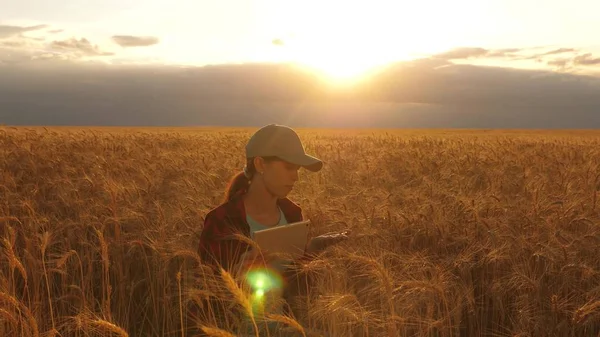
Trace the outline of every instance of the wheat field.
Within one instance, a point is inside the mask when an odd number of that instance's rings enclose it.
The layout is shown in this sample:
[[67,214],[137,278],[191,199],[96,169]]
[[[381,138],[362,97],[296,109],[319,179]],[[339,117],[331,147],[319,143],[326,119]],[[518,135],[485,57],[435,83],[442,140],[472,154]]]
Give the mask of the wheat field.
[[[325,160],[325,168],[317,174],[301,170],[300,182],[290,196],[313,222],[317,234],[351,227],[352,237],[303,267],[303,272],[315,279],[315,286],[294,303],[300,314],[296,317],[270,317],[309,337],[312,329],[328,336],[600,336],[600,132],[587,131],[449,130],[299,130],[308,152]],[[245,310],[243,293],[229,275],[215,273],[199,263],[196,248],[205,213],[221,202],[228,179],[242,168],[244,144],[253,130],[197,128],[177,129],[0,127],[0,336],[191,336],[194,331],[213,336],[237,336],[235,316],[195,321],[186,316],[189,309],[212,297],[228,305],[232,313]]]

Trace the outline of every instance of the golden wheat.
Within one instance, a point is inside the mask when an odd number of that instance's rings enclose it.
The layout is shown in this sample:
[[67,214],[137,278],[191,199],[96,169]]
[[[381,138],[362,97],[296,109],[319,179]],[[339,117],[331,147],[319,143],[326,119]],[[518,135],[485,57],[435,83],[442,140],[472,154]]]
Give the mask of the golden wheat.
[[[350,241],[331,248],[299,269],[299,295],[292,299],[293,316],[266,316],[308,336],[311,330],[334,336],[492,336],[507,335],[540,336],[597,336],[600,332],[600,206],[600,133],[588,131],[464,130],[299,130],[308,151],[327,161],[324,169],[316,174],[304,172],[290,197],[302,206],[304,215],[312,220],[312,235],[352,228]],[[227,180],[244,166],[243,148],[253,129],[0,128],[0,332],[5,335],[120,336],[188,336],[201,332],[215,336],[238,336],[240,326],[239,307],[244,315],[253,314],[237,274],[221,273],[201,264],[196,249],[204,215],[221,201]]]
[[[30,309],[11,295],[0,292],[0,303],[3,302],[9,305],[14,309],[20,314],[24,315],[26,320],[29,325],[26,326],[28,331],[31,336],[38,337],[39,335],[39,330],[37,322],[33,316]],[[8,312],[8,317],[15,317],[12,313]],[[18,321],[23,324],[26,323],[21,319]]]
[[274,314],[267,314],[266,317],[268,320],[285,324],[297,331],[301,333],[303,337],[307,337],[303,327],[295,320],[292,318],[284,315]]
[[129,336],[125,330],[112,323],[105,320],[99,319],[93,319],[88,322],[96,329],[100,331],[101,335],[106,335],[106,333],[116,336],[121,337],[127,337]]
[[213,337],[236,337],[236,335],[234,335],[224,330],[218,328],[202,326],[201,328],[203,332],[205,332],[208,336]]

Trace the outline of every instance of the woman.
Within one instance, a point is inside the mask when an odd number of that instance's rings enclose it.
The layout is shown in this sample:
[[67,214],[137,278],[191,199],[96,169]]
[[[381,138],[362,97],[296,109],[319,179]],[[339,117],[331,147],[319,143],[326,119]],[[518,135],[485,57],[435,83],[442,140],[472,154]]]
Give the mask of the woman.
[[[230,271],[244,262],[241,258],[250,248],[248,243],[235,237],[236,233],[251,239],[255,231],[275,226],[279,226],[303,220],[302,209],[296,204],[287,198],[298,178],[298,169],[303,168],[316,173],[323,167],[322,161],[305,153],[304,147],[297,133],[287,126],[271,124],[258,130],[250,139],[246,146],[246,164],[243,170],[234,177],[229,184],[224,202],[207,214],[199,245],[199,253],[204,263]],[[294,263],[306,262],[329,246],[347,238],[346,233],[319,236],[311,239],[307,245],[305,255]],[[274,270],[280,270],[286,287],[283,291],[283,300],[288,300],[297,293],[299,281],[295,278],[294,268],[278,269],[281,265],[271,259],[267,258]]]

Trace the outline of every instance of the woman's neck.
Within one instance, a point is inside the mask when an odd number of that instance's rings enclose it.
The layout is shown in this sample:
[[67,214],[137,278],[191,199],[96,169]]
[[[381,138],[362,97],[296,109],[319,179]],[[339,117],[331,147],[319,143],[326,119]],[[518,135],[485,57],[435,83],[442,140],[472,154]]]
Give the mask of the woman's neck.
[[251,184],[249,187],[247,192],[244,197],[244,201],[246,205],[246,207],[251,209],[257,213],[268,213],[277,210],[277,197],[273,195],[261,184]]

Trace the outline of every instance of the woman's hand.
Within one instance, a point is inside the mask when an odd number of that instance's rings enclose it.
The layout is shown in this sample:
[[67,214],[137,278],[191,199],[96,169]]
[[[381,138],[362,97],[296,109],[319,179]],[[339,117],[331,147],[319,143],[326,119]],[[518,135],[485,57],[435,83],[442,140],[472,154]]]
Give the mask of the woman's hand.
[[329,233],[320,235],[311,239],[307,246],[306,253],[313,254],[317,254],[323,251],[330,246],[346,240],[348,237],[349,231],[345,231],[340,233]]

